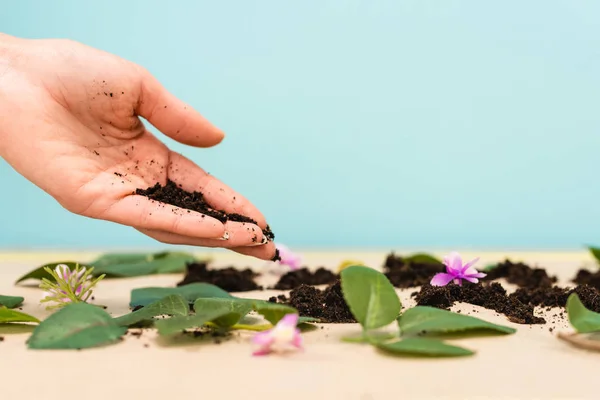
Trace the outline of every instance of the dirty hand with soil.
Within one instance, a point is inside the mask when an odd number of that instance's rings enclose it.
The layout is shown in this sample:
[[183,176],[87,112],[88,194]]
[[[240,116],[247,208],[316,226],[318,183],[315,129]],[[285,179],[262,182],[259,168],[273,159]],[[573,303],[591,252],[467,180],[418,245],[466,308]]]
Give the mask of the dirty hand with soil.
[[[53,197],[66,209],[76,214],[130,226],[161,242],[209,247],[222,247],[264,259],[271,259],[275,254],[275,244],[262,232],[270,232],[263,216],[250,202],[188,159],[172,151],[147,129],[138,117],[143,117],[164,134],[179,142],[196,147],[211,147],[221,142],[224,134],[190,107],[165,90],[151,74],[139,66],[110,54],[71,41],[61,40],[26,40],[0,34],[0,154],[14,169]],[[169,204],[135,193],[158,184],[163,185],[173,181],[183,193],[201,192],[205,202],[225,216],[230,213],[244,218],[220,218]],[[252,167],[253,160],[247,160],[247,167]]]

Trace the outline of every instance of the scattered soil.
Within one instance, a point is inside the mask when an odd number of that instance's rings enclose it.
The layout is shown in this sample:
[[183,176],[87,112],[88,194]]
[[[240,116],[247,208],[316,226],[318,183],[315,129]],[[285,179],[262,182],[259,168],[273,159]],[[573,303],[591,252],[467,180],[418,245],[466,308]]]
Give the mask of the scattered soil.
[[509,260],[506,260],[487,272],[487,276],[482,280],[489,281],[504,278],[510,283],[515,284],[521,287],[535,288],[550,287],[557,282],[557,278],[554,276],[549,276],[544,268],[533,268],[523,263],[513,263]]
[[313,286],[303,284],[290,292],[289,299],[282,295],[270,298],[269,301],[290,305],[298,310],[300,316],[318,318],[320,322],[329,323],[352,323],[356,322],[345,301],[342,294],[340,281],[338,281],[323,290],[319,290]]
[[229,292],[242,292],[262,289],[253,279],[259,275],[250,269],[239,270],[233,267],[229,267],[221,269],[208,269],[207,263],[189,263],[186,267],[186,274],[183,280],[176,285],[181,286],[197,282],[203,282],[215,285]]
[[509,296],[504,288],[499,283],[495,282],[490,284],[476,284],[466,283],[461,286],[456,285],[452,283],[446,286],[440,287],[436,287],[429,284],[424,285],[419,293],[415,296],[418,305],[431,306],[444,309],[448,309],[456,302],[463,302],[481,306],[485,308],[490,309],[507,316],[510,321],[521,324],[543,324],[546,322],[543,318],[534,316],[533,311],[535,306],[528,304],[524,304],[516,298]]
[[331,284],[339,280],[339,276],[328,270],[322,267],[317,269],[313,274],[308,268],[303,268],[289,272],[282,276],[274,287],[274,289],[281,290],[289,290],[297,288],[303,284],[316,286],[317,285]]
[[401,257],[391,253],[387,258],[383,267],[383,272],[393,285],[399,288],[404,288],[420,286],[430,282],[434,275],[437,273],[445,271],[445,266],[438,263],[423,263],[407,262]]
[[580,269],[577,273],[573,281],[574,282],[581,285],[586,284],[596,288],[600,290],[600,270],[595,272],[590,271],[585,269]]
[[[213,209],[207,202],[201,192],[187,192],[180,187],[174,182],[169,179],[164,187],[158,183],[151,187],[144,189],[137,189],[136,194],[148,197],[153,200],[172,205],[184,209],[198,212],[214,218],[224,223],[228,221],[257,224],[255,220],[243,215],[235,213],[228,214],[225,211]],[[274,240],[274,234],[268,225],[263,231],[263,235],[270,241]]]
[[193,336],[195,338],[201,338],[205,339],[210,337],[215,344],[221,344],[225,339],[229,339],[232,335],[230,332],[226,331],[209,330],[204,328],[200,328],[193,331],[185,331],[182,333]]

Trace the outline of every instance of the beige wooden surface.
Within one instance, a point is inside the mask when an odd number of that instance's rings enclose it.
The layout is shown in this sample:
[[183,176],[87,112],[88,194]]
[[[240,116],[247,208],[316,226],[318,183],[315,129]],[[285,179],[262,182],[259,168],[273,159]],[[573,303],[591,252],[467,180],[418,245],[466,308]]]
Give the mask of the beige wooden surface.
[[[0,334],[6,338],[0,345],[1,400],[26,399],[205,399],[309,399],[395,399],[598,399],[600,391],[596,383],[600,361],[600,353],[591,353],[568,346],[555,337],[556,331],[569,329],[566,319],[540,326],[522,326],[510,323],[502,315],[470,305],[459,305],[460,310],[491,321],[516,327],[519,331],[513,336],[460,339],[454,342],[477,351],[474,357],[451,359],[402,358],[383,355],[369,346],[343,343],[339,338],[359,331],[358,325],[324,325],[323,329],[305,334],[306,351],[285,357],[273,356],[258,358],[251,356],[250,334],[242,333],[219,345],[187,337],[171,341],[162,340],[147,332],[140,337],[127,336],[125,341],[108,347],[77,351],[27,350],[25,343],[31,328],[0,326]],[[97,254],[90,253],[0,253],[0,294],[25,296],[24,310],[42,319],[50,314],[38,303],[42,293],[34,286],[17,286],[13,284],[17,277],[42,263],[70,259],[89,261]],[[580,266],[592,263],[586,252],[559,253],[513,252],[464,252],[464,257],[481,256],[480,266],[508,257],[542,265],[560,277],[561,283],[566,284]],[[176,285],[181,275],[104,280],[95,293],[96,303],[108,306],[107,311],[116,316],[127,313],[130,291],[135,287]],[[335,268],[344,259],[357,259],[379,269],[386,255],[382,252],[306,253],[307,265]],[[214,265],[250,266],[259,270],[267,268],[267,263],[227,253],[216,253]],[[399,291],[404,306],[413,306],[410,295],[415,289]],[[244,297],[267,298],[277,291],[243,293]],[[549,312],[540,310],[538,314],[545,316],[556,314],[556,309]],[[267,274],[263,283],[272,283],[275,277]]]

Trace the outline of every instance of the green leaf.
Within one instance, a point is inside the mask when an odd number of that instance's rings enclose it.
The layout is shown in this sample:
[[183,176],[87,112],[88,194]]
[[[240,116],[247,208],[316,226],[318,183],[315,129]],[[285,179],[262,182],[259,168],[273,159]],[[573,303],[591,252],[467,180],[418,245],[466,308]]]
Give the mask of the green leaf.
[[175,316],[173,315],[186,316],[189,314],[189,306],[188,301],[179,295],[170,295],[133,312],[114,319],[121,326],[130,326],[135,325],[143,321],[151,320],[154,317],[161,315],[166,315]]
[[378,344],[382,342],[388,341],[399,337],[396,333],[382,332],[370,332],[370,333],[357,336],[353,336],[343,337],[341,340],[345,342],[354,343],[365,343]]
[[482,271],[487,272],[488,272],[494,269],[499,265],[497,264],[490,264],[486,266],[482,269]]
[[8,309],[7,307],[0,307],[0,323],[14,323],[33,322],[37,323],[41,322],[35,317],[15,310]]
[[77,264],[81,265],[83,264],[71,261],[65,261],[61,262],[55,262],[43,265],[24,275],[18,279],[15,283],[19,283],[28,279],[43,280],[41,279],[46,278],[55,283],[55,279],[49,274],[45,270],[45,268],[48,267],[53,270],[60,264],[64,264],[68,266],[71,270],[75,269]]
[[111,316],[99,307],[84,303],[74,303],[66,306],[43,321],[38,325],[27,342],[29,348],[36,349],[78,349],[94,347],[115,342],[126,332],[127,328],[119,326]]
[[345,269],[341,272],[341,285],[344,298],[356,320],[363,326],[363,329],[368,330],[379,328],[389,324],[397,318],[401,309],[401,303],[393,287],[385,275],[371,268],[359,266],[352,266]]
[[589,246],[588,248],[589,250],[596,260],[600,262],[600,247]]
[[286,314],[297,314],[298,312],[295,308],[281,304],[273,303],[266,301],[259,300],[255,300],[252,306],[254,310],[260,314],[267,320],[274,325],[280,321]]
[[234,298],[229,293],[214,285],[203,283],[193,283],[174,288],[156,287],[141,288],[132,290],[130,303],[130,307],[145,306],[170,295],[179,295],[185,298],[190,304],[194,303],[197,298]]
[[387,352],[397,354],[428,356],[447,357],[466,356],[475,354],[471,350],[456,346],[447,344],[439,340],[427,338],[407,338],[399,341],[388,343],[379,343],[375,346]]
[[414,254],[404,258],[404,261],[411,263],[430,264],[442,264],[442,261],[431,255],[423,253],[418,253]]
[[315,322],[316,323],[320,322],[320,320],[318,318],[302,316],[299,316],[298,323],[298,324],[309,323]]
[[459,332],[473,330],[482,330],[498,332],[504,334],[511,334],[517,331],[512,328],[491,323],[471,316],[454,313],[449,311],[427,306],[417,306],[407,310],[398,318],[398,324],[402,335],[406,335],[417,334],[425,332],[430,333],[442,333]]
[[109,277],[129,277],[155,274],[184,272],[186,264],[195,261],[194,256],[190,254],[181,252],[161,252],[159,253],[128,253],[124,254],[114,253],[110,253],[103,255],[89,264],[95,267],[95,275],[105,274]]
[[576,293],[572,293],[568,298],[566,306],[569,321],[578,333],[588,333],[600,331],[600,314],[587,309],[581,301]]
[[194,309],[197,314],[207,315],[214,311],[222,310],[223,314],[219,317],[210,321],[223,328],[229,328],[237,323],[247,314],[252,310],[252,301],[243,299],[233,298],[228,299],[218,298],[199,298],[194,304]]
[[19,296],[8,296],[0,295],[0,306],[4,306],[8,308],[15,308],[22,304],[24,300],[24,298]]

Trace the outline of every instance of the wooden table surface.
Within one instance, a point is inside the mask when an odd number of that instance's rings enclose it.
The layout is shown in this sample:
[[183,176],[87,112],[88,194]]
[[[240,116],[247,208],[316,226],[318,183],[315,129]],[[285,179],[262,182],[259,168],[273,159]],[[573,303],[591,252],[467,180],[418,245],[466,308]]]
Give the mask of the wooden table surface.
[[[450,359],[403,358],[384,355],[367,346],[340,342],[340,337],[360,331],[358,325],[323,325],[323,329],[305,334],[306,351],[287,356],[251,357],[250,333],[240,333],[221,344],[184,337],[168,341],[146,331],[140,338],[128,335],[123,342],[105,347],[78,351],[28,350],[25,343],[33,328],[25,326],[0,326],[0,333],[5,339],[0,345],[0,374],[3,383],[0,395],[1,400],[32,399],[168,399],[309,399],[346,399],[598,399],[600,390],[595,384],[600,355],[571,347],[556,338],[556,332],[569,330],[567,320],[552,318],[547,325],[526,326],[514,324],[492,311],[466,304],[454,307],[487,320],[518,328],[518,333],[510,336],[459,339],[455,343],[477,351],[476,356]],[[23,311],[43,319],[50,314],[39,303],[42,293],[36,286],[15,286],[14,282],[20,275],[46,262],[66,260],[91,261],[97,254],[92,253],[0,252],[0,294],[25,296]],[[579,267],[593,264],[587,252],[469,252],[463,253],[465,258],[481,256],[480,267],[507,257],[543,266],[550,272],[559,276],[560,284],[566,285]],[[177,274],[104,280],[95,291],[96,302],[108,306],[107,311],[115,316],[127,313],[131,288],[150,286],[174,286],[183,276]],[[341,261],[348,259],[359,260],[374,268],[380,268],[386,256],[384,252],[313,252],[304,254],[307,265],[335,268]],[[214,266],[233,265],[265,270],[267,263],[229,253],[214,252]],[[266,299],[279,291],[244,292],[243,297]],[[415,305],[409,294],[416,289],[398,290],[405,308]],[[538,316],[557,315],[557,309],[550,311],[538,310]],[[263,283],[274,282],[275,276],[265,275]]]

